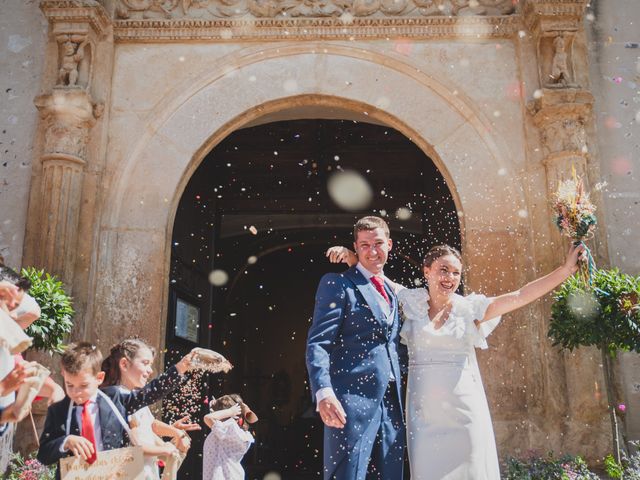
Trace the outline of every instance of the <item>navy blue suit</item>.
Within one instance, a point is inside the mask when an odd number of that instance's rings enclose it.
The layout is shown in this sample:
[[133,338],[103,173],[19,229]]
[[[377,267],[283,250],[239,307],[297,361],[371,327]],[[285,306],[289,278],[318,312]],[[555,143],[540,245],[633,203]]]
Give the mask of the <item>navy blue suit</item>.
[[380,303],[380,296],[373,285],[355,266],[341,274],[327,274],[321,280],[317,292],[312,325],[308,333],[306,358],[313,398],[320,388],[331,386],[347,415],[346,426],[342,429],[324,427],[324,479],[357,480],[368,478],[400,480],[402,475],[405,441],[405,432],[401,396],[401,377],[406,365],[406,347],[399,343],[399,322],[397,297],[388,284],[384,286],[392,303],[387,315]]
[[[175,367],[171,367],[165,372],[150,382],[142,389],[124,393],[117,386],[107,387],[102,390],[112,401],[124,419],[141,408],[153,404],[164,396],[177,388],[182,380]],[[63,400],[53,404],[48,408],[44,429],[40,439],[40,447],[36,458],[45,465],[57,463],[60,459],[72,455],[68,452],[61,452],[60,448],[66,437],[66,425],[70,399],[67,395]],[[128,439],[125,430],[105,400],[99,394],[96,400],[98,407],[103,450],[117,449],[128,445]],[[72,412],[69,435],[80,435],[80,429],[74,412]],[[60,478],[59,467],[56,472],[56,479]]]

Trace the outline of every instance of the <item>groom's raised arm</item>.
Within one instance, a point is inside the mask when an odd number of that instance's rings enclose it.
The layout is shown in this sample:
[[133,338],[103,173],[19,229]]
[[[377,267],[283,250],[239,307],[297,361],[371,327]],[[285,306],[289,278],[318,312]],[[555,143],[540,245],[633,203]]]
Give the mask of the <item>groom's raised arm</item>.
[[312,392],[312,396],[316,399],[316,393],[323,388],[332,388],[330,373],[330,356],[341,328],[346,305],[346,294],[344,284],[344,278],[341,274],[331,273],[323,276],[317,289],[312,324],[309,330],[307,339],[306,360]]

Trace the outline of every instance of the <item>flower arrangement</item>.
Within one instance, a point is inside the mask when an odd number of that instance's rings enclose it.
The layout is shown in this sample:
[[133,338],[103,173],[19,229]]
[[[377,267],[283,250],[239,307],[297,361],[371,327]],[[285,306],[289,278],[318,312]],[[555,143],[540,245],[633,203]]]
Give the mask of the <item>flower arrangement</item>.
[[591,235],[597,222],[595,214],[596,207],[591,202],[588,194],[585,190],[583,180],[577,177],[575,167],[572,167],[572,178],[559,183],[559,185],[554,197],[554,207],[556,224],[560,230],[562,234],[578,242],[583,240]]
[[545,456],[541,456],[533,452],[528,457],[521,459],[510,457],[506,460],[503,470],[503,480],[599,480],[599,476],[589,470],[588,466],[582,458],[578,456],[566,455],[556,458],[551,451]]
[[24,458],[21,454],[17,453],[12,456],[8,471],[5,478],[8,480],[55,480],[55,466],[51,467],[48,467],[40,463],[35,457],[35,452]]
[[[585,191],[583,180],[577,176],[575,167],[572,167],[572,178],[559,183],[558,188],[554,196],[554,202],[555,222],[562,235],[572,238],[574,245],[584,244],[584,240],[592,236],[597,222],[595,214],[596,207],[590,202],[589,193]],[[592,272],[596,267],[589,249],[585,245],[587,258],[586,262],[581,263],[579,271],[580,277],[586,285],[590,285]]]

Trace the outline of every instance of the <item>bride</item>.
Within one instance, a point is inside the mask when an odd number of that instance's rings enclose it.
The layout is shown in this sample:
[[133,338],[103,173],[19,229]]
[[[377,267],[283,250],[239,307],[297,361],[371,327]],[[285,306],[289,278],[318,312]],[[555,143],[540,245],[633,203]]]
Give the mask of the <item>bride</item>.
[[[404,321],[400,334],[402,341],[408,346],[409,366],[406,406],[407,441],[412,480],[496,480],[500,478],[498,458],[490,414],[476,359],[475,348],[487,349],[486,338],[497,325],[501,316],[528,304],[549,292],[578,270],[577,264],[584,251],[584,246],[571,247],[564,265],[515,291],[495,297],[473,294],[462,296],[455,293],[460,284],[463,267],[461,255],[454,247],[444,245],[431,248],[424,257],[423,271],[428,288],[407,289],[399,286],[397,293]],[[354,253],[343,247],[333,247],[326,253],[331,261],[354,264],[358,261]]]

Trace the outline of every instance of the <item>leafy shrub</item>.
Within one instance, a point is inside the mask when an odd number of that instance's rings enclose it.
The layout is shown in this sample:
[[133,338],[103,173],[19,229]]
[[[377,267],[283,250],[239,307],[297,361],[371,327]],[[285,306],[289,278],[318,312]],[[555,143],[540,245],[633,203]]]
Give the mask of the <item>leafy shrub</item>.
[[570,350],[582,346],[595,346],[613,356],[618,351],[631,351],[640,352],[640,277],[635,277],[621,273],[618,269],[606,270],[593,271],[591,287],[587,286],[578,275],[571,277],[555,292],[549,334],[554,344]]
[[613,479],[636,480],[640,480],[640,442],[630,442],[630,445],[633,452],[629,458],[623,451],[621,463],[618,463],[612,455],[607,456],[604,461],[605,470],[608,476]]
[[75,313],[72,306],[72,299],[67,295],[61,282],[56,277],[35,268],[27,268],[22,270],[21,274],[29,279],[32,284],[29,294],[34,297],[41,309],[41,316],[25,332],[33,338],[33,348],[40,350],[61,353],[64,340],[74,326],[72,320]]

